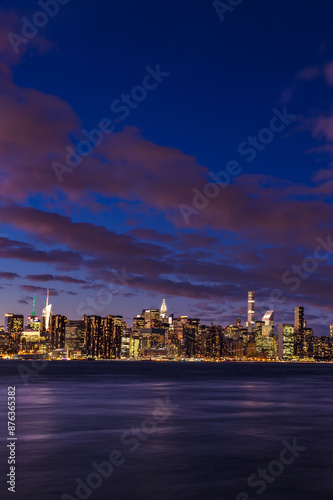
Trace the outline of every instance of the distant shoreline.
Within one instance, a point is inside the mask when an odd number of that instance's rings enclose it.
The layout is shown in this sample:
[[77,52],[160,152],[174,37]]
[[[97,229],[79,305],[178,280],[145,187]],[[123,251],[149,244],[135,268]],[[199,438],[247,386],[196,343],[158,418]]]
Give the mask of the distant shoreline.
[[0,361],[10,361],[30,363],[35,362],[60,363],[64,364],[70,362],[80,363],[93,362],[105,362],[148,363],[172,363],[183,364],[187,363],[214,364],[230,363],[257,364],[329,364],[333,364],[333,360],[329,361],[292,360],[251,360],[247,359],[243,360],[242,359],[224,360],[197,360],[181,359],[177,360],[167,359],[98,359],[56,359],[49,360],[41,358],[32,358],[28,359],[20,358],[12,359],[14,358],[0,358]]

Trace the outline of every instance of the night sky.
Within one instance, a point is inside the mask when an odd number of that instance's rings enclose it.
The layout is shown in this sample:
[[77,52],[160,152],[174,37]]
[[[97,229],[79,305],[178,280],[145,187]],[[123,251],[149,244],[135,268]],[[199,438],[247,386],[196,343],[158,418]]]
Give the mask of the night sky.
[[[144,308],[157,308],[165,296],[169,313],[198,317],[205,323],[231,324],[239,314],[245,324],[248,289],[257,291],[256,321],[269,309],[275,309],[275,322],[291,322],[295,305],[305,305],[306,318],[316,334],[328,334],[333,317],[332,294],[333,262],[332,196],[333,178],[333,77],[332,2],[299,0],[232,0],[227,11],[206,0],[189,0],[107,2],[100,0],[62,0],[52,17],[34,15],[42,9],[35,0],[1,0],[0,31],[0,293],[0,325],[6,312],[30,315],[33,297],[36,293],[36,314],[41,314],[49,287],[54,312],[76,320],[83,314],[121,314],[132,327],[131,319]],[[22,17],[47,25],[36,28],[26,28]]]

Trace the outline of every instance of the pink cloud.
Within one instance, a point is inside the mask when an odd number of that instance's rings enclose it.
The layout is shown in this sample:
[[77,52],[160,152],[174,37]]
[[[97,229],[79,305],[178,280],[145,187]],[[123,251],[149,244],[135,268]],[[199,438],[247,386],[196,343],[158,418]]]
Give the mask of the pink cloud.
[[291,102],[294,94],[297,89],[297,82],[301,81],[308,82],[312,81],[321,76],[324,76],[327,84],[332,87],[333,83],[333,61],[323,66],[319,66],[311,65],[299,71],[295,76],[292,83],[287,87],[283,91],[281,96],[278,102],[280,104],[286,104]]
[[8,64],[13,65],[17,64],[22,57],[30,51],[37,51],[38,54],[43,54],[52,48],[53,44],[42,35],[39,33],[34,37],[27,41],[27,43],[19,43],[16,45],[17,36],[22,37],[22,32],[23,22],[18,13],[12,10],[6,10],[0,9],[0,53],[2,61]]
[[102,144],[71,173],[65,175],[64,182],[60,184],[51,165],[54,160],[65,163],[66,147],[71,144],[71,137],[83,138],[80,132],[81,124],[79,118],[66,102],[57,97],[45,94],[33,89],[20,89],[13,83],[11,71],[3,64],[0,68],[0,85],[3,91],[0,97],[1,114],[0,119],[0,153],[1,157],[0,174],[1,181],[0,194],[16,201],[25,202],[31,194],[41,193],[51,200],[56,190],[63,191],[68,201],[86,205],[89,199],[99,209],[103,207],[95,201],[97,195],[121,197],[125,200],[145,199],[149,203],[160,205],[160,198],[165,198],[166,191],[176,201],[184,187],[206,177],[208,169],[199,165],[194,158],[187,155],[176,149],[157,145],[143,138],[142,132],[133,127],[127,127],[123,131],[105,136]]
[[312,120],[312,133],[314,138],[321,139],[325,139],[329,141],[333,141],[333,115],[320,115]]
[[308,66],[302,70],[297,74],[295,78],[299,80],[310,81],[316,78],[320,75],[320,68],[316,66]]
[[[3,65],[0,69],[0,84],[4,91],[0,96],[1,115],[0,120],[0,179],[0,194],[5,198],[11,198],[17,202],[25,202],[31,194],[41,194],[51,204],[55,191],[62,191],[65,196],[65,206],[74,203],[99,209],[104,207],[95,200],[100,194],[107,199],[116,197],[128,202],[138,201],[142,209],[153,208],[180,227],[186,227],[177,206],[182,203],[192,205],[194,187],[202,190],[207,181],[209,171],[192,157],[177,149],[155,144],[144,137],[141,131],[134,127],[127,127],[119,132],[105,135],[101,144],[70,174],[65,174],[63,183],[59,183],[51,166],[53,160],[64,162],[71,135],[80,138],[80,120],[68,104],[57,97],[48,95],[33,89],[20,89],[13,83],[10,70]],[[288,237],[295,241],[304,238],[302,223],[296,225],[290,213],[298,214],[298,220],[305,221],[304,213],[314,228],[320,223],[320,217],[331,217],[331,210],[320,202],[301,203],[282,198],[280,187],[269,189],[261,184],[262,179],[250,176],[237,179],[203,210],[201,215],[192,219],[193,227],[211,227],[225,231],[241,231],[255,238],[266,238],[270,241]],[[332,141],[333,133],[332,117],[322,115],[311,122],[313,137],[323,137]],[[54,222],[49,226],[51,218],[39,215],[40,237],[52,239],[59,231],[57,216],[53,214]],[[97,246],[83,237],[87,227],[77,225],[75,229],[77,239],[87,250],[94,251]],[[30,221],[21,213],[20,218],[25,230],[35,231],[32,221],[36,213]],[[95,229],[98,241],[115,241],[109,234],[106,240],[102,229]],[[73,236],[69,223],[62,233],[64,244]],[[315,74],[314,68],[304,71],[308,79]],[[16,209],[10,209],[12,218]],[[276,231],[270,231],[273,223]],[[59,226],[66,226],[63,220]]]

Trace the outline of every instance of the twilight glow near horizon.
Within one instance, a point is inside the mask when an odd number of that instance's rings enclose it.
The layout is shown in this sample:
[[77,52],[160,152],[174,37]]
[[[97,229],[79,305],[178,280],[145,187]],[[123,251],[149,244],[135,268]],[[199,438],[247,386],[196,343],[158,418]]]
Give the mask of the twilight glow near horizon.
[[[54,312],[75,320],[97,296],[104,305],[96,315],[121,314],[128,322],[144,308],[159,308],[165,296],[169,313],[200,318],[202,322],[228,325],[239,315],[246,324],[248,290],[256,291],[256,321],[268,310],[275,310],[275,322],[291,322],[295,305],[304,305],[306,317],[315,334],[328,335],[333,318],[332,294],[333,216],[333,81],[332,6],[282,0],[275,11],[263,0],[244,2],[220,18],[210,1],[114,2],[75,0],[66,2],[34,32],[29,23],[42,8],[32,0],[2,0],[0,16],[0,325],[6,312],[31,315],[33,297],[36,293],[36,315],[44,308],[48,288]],[[20,41],[9,33],[28,37]]]

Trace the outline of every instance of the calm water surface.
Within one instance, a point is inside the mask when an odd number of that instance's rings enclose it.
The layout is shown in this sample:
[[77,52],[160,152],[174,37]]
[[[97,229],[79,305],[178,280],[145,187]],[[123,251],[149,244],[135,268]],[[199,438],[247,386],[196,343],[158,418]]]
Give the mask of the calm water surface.
[[[25,385],[17,370],[22,362],[1,360],[0,365],[1,388],[0,405],[1,443],[0,465],[1,481],[1,498],[14,498],[18,500],[60,500],[64,494],[76,499],[76,477],[84,481],[94,470],[92,463],[106,461],[112,450],[119,450],[125,459],[124,465],[116,468],[111,476],[89,495],[90,499],[121,500],[185,500],[246,499],[281,500],[331,499],[333,490],[333,365],[223,363],[77,362],[50,362],[42,372]],[[5,475],[8,471],[6,442],[7,434],[6,402],[8,386],[16,385],[17,397],[17,492],[13,494],[7,491]],[[306,449],[269,484],[260,496],[255,492],[260,488],[248,486],[248,478],[278,459],[286,441],[292,443],[294,439]],[[132,444],[122,442],[122,435],[149,419],[157,407],[157,400],[166,401],[170,400],[169,416],[158,423],[154,432],[145,437],[134,452]],[[23,366],[32,367],[28,361]],[[86,494],[81,490],[82,500]]]

